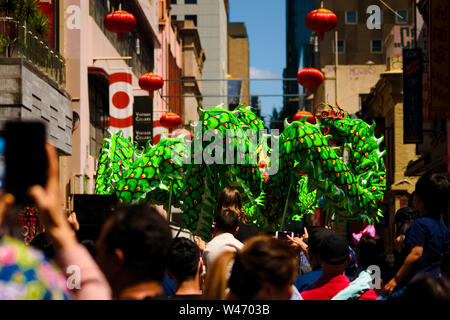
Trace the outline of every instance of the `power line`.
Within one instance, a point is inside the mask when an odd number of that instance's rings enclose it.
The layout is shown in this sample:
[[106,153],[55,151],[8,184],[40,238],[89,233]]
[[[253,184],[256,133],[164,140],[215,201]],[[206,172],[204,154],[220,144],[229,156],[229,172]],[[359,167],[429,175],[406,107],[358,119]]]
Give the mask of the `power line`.
[[183,98],[187,97],[198,98],[214,98],[218,97],[223,98],[246,97],[251,97],[255,96],[262,97],[274,97],[278,96],[293,97],[298,97],[302,94],[251,94],[247,95],[179,95],[175,96],[171,95],[162,96],[160,97],[167,98]]
[[242,78],[236,79],[232,78],[226,79],[166,79],[163,81],[172,82],[186,82],[201,81],[205,82],[206,81],[217,81],[215,82],[222,81],[297,81],[297,78]]

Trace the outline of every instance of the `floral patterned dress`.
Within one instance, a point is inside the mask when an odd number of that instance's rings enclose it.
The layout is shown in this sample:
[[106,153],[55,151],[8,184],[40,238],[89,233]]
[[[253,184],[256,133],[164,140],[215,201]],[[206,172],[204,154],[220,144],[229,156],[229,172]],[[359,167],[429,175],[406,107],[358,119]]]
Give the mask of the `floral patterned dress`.
[[0,300],[65,300],[70,299],[70,294],[66,284],[66,279],[59,269],[40,251],[29,247],[20,240],[7,236],[3,236],[0,240]]

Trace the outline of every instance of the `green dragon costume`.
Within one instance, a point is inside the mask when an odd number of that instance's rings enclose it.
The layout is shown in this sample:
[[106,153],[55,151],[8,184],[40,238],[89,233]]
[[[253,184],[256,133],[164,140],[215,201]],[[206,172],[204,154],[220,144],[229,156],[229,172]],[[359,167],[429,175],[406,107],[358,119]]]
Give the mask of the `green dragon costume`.
[[[95,194],[115,194],[124,203],[143,202],[181,208],[185,227],[209,240],[217,195],[226,186],[237,188],[243,196],[244,210],[261,229],[279,229],[292,220],[301,220],[305,214],[313,214],[321,202],[328,219],[332,214],[337,219],[348,221],[365,221],[372,224],[383,216],[380,207],[385,189],[385,168],[383,160],[384,152],[380,152],[379,146],[383,138],[375,138],[374,127],[359,119],[352,119],[340,108],[326,105],[317,125],[306,122],[306,118],[287,124],[281,135],[268,137],[264,132],[264,123],[250,109],[241,105],[234,112],[218,107],[206,110],[199,109],[199,120],[195,125],[192,141],[184,137],[176,138],[164,138],[154,146],[150,145],[142,152],[120,133],[106,140],[100,152],[95,189]],[[344,161],[344,153],[348,153],[348,161]],[[329,131],[325,136],[321,131]]]

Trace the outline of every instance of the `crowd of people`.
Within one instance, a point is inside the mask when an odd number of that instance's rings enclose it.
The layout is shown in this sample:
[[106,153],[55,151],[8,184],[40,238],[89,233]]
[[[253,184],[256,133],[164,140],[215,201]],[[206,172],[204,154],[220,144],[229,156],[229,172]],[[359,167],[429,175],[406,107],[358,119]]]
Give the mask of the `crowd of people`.
[[444,175],[428,174],[419,178],[410,204],[395,213],[395,232],[392,252],[386,250],[386,245],[374,226],[367,226],[349,242],[329,227],[319,226],[306,226],[301,236],[277,236],[262,233],[243,212],[239,191],[227,187],[220,193],[215,210],[211,239],[174,237],[167,221],[157,207],[145,205],[122,206],[106,220],[96,242],[78,242],[77,233],[80,227],[73,212],[68,218],[60,208],[58,161],[54,148],[47,146],[49,164],[47,185],[31,187],[30,194],[40,211],[40,216],[45,232],[37,236],[28,246],[14,235],[14,195],[6,194],[0,195],[0,299],[86,299],[107,300],[111,299],[132,300],[154,299],[193,300],[380,300],[431,299],[450,300],[449,264],[449,230],[443,222],[444,215],[448,215],[449,181]]

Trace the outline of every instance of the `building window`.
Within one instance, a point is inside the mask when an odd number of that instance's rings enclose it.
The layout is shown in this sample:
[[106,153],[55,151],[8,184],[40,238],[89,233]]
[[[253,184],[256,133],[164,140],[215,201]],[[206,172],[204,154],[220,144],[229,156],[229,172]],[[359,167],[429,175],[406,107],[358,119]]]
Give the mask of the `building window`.
[[[343,40],[338,40],[337,46],[338,48],[338,53],[344,53],[345,51],[345,41]],[[336,45],[334,39],[333,41],[333,53],[337,52],[336,51]]]
[[348,24],[357,24],[358,20],[357,17],[357,12],[355,11],[346,11],[345,16],[345,23]]
[[185,4],[197,4],[197,0],[185,0]]
[[177,21],[177,15],[172,15],[171,18],[172,21]]
[[177,4],[177,0],[171,0],[171,4]]
[[90,155],[96,158],[97,157],[102,146],[105,138],[109,136],[108,130],[109,126],[109,86],[108,81],[104,77],[93,74],[89,74],[88,79],[89,91],[88,89],[89,99],[90,132]]
[[185,15],[185,20],[192,20],[195,26],[197,26],[197,15]]
[[[398,15],[396,15],[396,23],[399,24],[406,24],[408,21],[408,11],[406,10],[398,10],[396,11]],[[399,17],[400,15],[401,17],[401,18]]]
[[374,53],[381,53],[382,51],[382,41],[380,40],[371,40],[371,52]]

